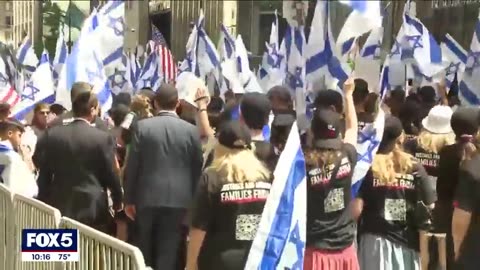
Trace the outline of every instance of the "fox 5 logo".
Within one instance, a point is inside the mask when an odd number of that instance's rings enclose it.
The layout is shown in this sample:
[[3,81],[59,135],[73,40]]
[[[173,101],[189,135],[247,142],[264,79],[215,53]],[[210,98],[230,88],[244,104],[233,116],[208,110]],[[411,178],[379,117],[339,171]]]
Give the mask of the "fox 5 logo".
[[67,252],[76,252],[78,249],[78,230],[72,229],[24,229],[22,232],[22,251],[26,251],[47,252],[53,251],[58,252],[58,251]]

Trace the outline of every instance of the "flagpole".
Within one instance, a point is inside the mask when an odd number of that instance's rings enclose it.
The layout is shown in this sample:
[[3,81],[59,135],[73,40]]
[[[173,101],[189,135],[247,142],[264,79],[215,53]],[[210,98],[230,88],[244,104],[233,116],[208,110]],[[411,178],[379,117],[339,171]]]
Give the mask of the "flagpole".
[[[69,26],[68,24],[69,28],[69,35],[68,39],[69,39],[68,43],[69,53],[71,53],[72,42],[71,37],[71,15],[69,12],[68,16],[69,16],[68,20]],[[68,8],[69,10],[72,3],[71,0],[69,0],[69,6]]]

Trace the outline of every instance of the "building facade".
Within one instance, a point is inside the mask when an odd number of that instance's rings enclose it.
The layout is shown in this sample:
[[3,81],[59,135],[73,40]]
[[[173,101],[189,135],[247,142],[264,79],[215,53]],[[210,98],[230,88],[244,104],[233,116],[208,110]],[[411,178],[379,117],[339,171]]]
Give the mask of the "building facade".
[[12,30],[13,24],[13,16],[12,18],[13,10],[13,1],[9,0],[5,0],[7,1],[0,1],[0,42],[4,43],[9,44],[13,42]]
[[41,6],[43,1],[29,0],[25,0],[23,1],[12,1],[13,5],[13,15],[12,40],[15,45],[19,45],[23,40],[25,36],[27,36],[32,39],[33,43],[41,41],[42,35],[42,10]]

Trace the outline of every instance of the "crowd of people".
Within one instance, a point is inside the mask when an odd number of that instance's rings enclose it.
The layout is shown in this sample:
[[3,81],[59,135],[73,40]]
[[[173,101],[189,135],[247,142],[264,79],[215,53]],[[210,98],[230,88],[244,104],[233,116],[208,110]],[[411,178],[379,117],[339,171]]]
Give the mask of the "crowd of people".
[[[0,103],[0,163],[1,181],[15,192],[38,199],[59,209],[62,214],[137,246],[143,254],[146,264],[157,270],[187,269],[214,270],[243,269],[274,179],[273,173],[296,118],[290,90],[282,86],[275,86],[266,93],[225,94],[225,99],[209,94],[204,86],[196,90],[194,105],[179,99],[175,85],[164,84],[158,89],[142,89],[133,96],[123,93],[117,95],[105,121],[100,116],[99,103],[89,83],[75,83],[71,90],[72,111],[67,111],[60,105],[36,104],[30,125],[9,118],[9,105]],[[331,90],[318,91],[309,128],[300,131],[307,172],[307,238],[303,270],[369,270],[460,269],[478,269],[477,263],[480,253],[480,150],[477,137],[480,124],[479,108],[459,106],[454,89],[447,92],[444,84],[407,89],[393,89],[382,102],[363,79],[348,78],[341,93]],[[356,197],[352,197],[352,177],[357,161],[356,147],[359,131],[376,119],[379,109],[387,110],[383,137]],[[435,240],[421,244],[422,234],[445,235],[446,242],[444,253]],[[268,124],[271,134],[263,132]]]

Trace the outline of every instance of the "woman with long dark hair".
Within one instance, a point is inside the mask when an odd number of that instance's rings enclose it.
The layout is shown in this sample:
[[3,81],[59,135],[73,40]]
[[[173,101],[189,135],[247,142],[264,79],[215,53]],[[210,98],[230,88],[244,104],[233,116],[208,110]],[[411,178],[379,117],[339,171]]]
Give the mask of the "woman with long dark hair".
[[351,199],[351,183],[353,172],[357,159],[356,149],[358,125],[352,94],[354,87],[353,79],[349,78],[344,85],[345,105],[345,134],[343,141],[341,133],[343,122],[340,113],[326,108],[317,109],[314,113],[311,125],[311,133],[313,137],[305,152],[307,179],[307,236],[304,266],[304,270],[358,270],[358,261],[354,244],[356,225],[349,207]]
[[438,198],[433,211],[434,228],[436,233],[442,233],[446,234],[446,256],[447,270],[465,269],[463,268],[455,268],[454,249],[452,234],[452,220],[454,208],[454,199],[458,184],[461,179],[460,171],[462,160],[470,159],[475,150],[474,145],[479,127],[479,109],[472,107],[459,107],[453,114],[451,120],[451,126],[455,135],[455,143],[449,146],[444,147],[440,153],[439,172],[436,189]]

